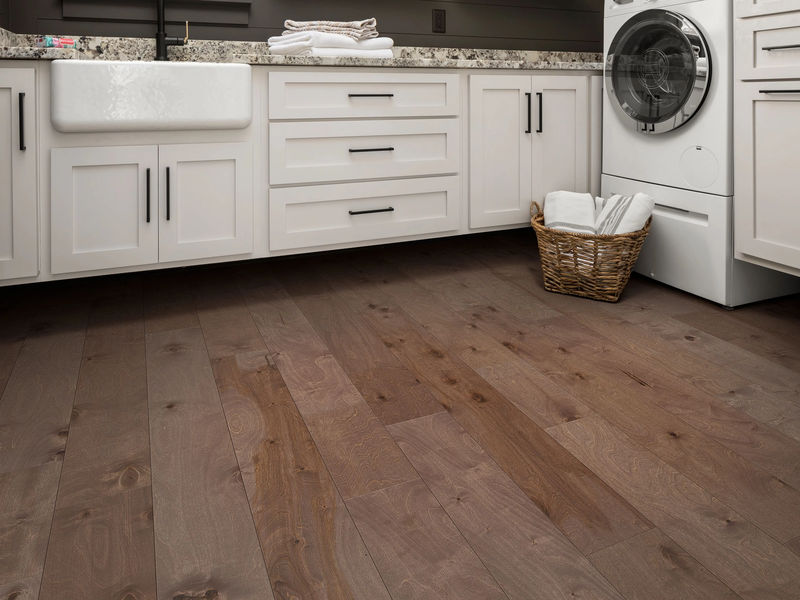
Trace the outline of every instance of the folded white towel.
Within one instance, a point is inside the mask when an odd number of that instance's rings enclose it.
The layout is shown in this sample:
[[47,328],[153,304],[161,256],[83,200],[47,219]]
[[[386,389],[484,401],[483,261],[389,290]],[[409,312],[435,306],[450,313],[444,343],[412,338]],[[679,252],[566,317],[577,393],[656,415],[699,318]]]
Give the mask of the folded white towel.
[[596,205],[594,197],[590,194],[564,191],[558,191],[547,194],[544,203],[544,226],[562,231],[585,234],[595,234],[595,211]]
[[378,36],[375,18],[365,19],[366,20],[345,22],[337,21],[301,21],[285,20],[285,26],[288,34],[300,31],[316,31],[339,34],[347,36],[357,40],[370,39]]
[[299,49],[287,53],[282,45],[270,50],[270,54],[277,55],[300,56],[323,57],[341,57],[389,59],[395,58],[391,49],[364,50],[344,48],[320,48],[316,47]]
[[302,52],[315,47],[320,48],[343,48],[361,50],[368,50],[391,49],[394,45],[392,38],[382,37],[365,40],[357,40],[343,35],[313,31],[309,32],[299,32],[286,36],[277,36],[267,39],[271,54],[293,55],[291,54],[303,55]]
[[654,210],[654,199],[645,194],[638,193],[632,196],[625,196],[617,195],[613,196],[606,201],[596,223],[596,230],[598,235],[610,235],[636,232],[642,229]]

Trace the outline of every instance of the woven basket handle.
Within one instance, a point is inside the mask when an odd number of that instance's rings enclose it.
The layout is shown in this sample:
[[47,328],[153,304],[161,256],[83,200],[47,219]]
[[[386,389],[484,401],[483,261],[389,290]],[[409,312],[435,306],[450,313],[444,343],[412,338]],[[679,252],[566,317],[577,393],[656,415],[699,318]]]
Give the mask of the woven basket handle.
[[[530,209],[531,217],[533,217],[542,212],[542,211],[539,205],[536,201],[532,201]],[[533,209],[535,205],[536,209],[536,213]]]

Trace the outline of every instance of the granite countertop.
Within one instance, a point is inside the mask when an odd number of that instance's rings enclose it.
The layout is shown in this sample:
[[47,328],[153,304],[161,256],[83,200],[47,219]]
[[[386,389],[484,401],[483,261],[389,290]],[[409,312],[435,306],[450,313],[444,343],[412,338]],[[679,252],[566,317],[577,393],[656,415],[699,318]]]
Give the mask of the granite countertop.
[[[512,69],[527,70],[543,69],[602,70],[602,54],[592,53],[413,47],[393,47],[394,58],[388,59],[375,59],[332,57],[307,57],[271,55],[266,42],[241,42],[190,40],[187,46],[168,48],[170,60],[188,62],[240,63],[257,65],[318,66],[355,66],[368,67]],[[36,36],[17,34],[0,29],[0,59],[38,59],[117,60],[150,61],[155,57],[155,39],[142,38],[76,37],[76,49],[38,48],[35,43]]]

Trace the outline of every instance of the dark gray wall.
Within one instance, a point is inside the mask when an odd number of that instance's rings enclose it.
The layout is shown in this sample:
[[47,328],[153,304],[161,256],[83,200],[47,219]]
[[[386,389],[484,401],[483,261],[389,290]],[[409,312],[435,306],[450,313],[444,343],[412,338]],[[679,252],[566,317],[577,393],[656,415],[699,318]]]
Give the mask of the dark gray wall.
[[[181,21],[190,20],[190,38],[263,41],[282,32],[284,19],[307,20],[351,20],[376,17],[380,33],[394,38],[397,45],[546,50],[602,51],[602,0],[260,0],[167,0],[168,33],[175,36],[182,32]],[[8,28],[17,33],[150,37],[155,33],[156,0],[0,0],[10,3]],[[446,10],[446,34],[432,34],[432,9]]]
[[8,0],[0,0],[0,28],[9,29],[8,18]]

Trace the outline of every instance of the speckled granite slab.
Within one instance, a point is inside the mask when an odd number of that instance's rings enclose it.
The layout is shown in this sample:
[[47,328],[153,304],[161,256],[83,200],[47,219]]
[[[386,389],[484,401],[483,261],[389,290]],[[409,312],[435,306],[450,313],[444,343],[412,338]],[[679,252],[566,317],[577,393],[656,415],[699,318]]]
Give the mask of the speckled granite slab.
[[[493,50],[411,47],[393,47],[394,58],[388,59],[374,59],[335,57],[307,57],[271,55],[266,42],[245,42],[190,40],[187,46],[168,48],[170,60],[177,61],[226,63],[231,62],[259,65],[391,67],[420,68],[543,69],[602,70],[602,54],[592,53]],[[155,57],[155,40],[146,38],[76,37],[76,49],[35,48],[35,36],[16,34],[0,29],[0,59],[59,59],[149,61]]]

